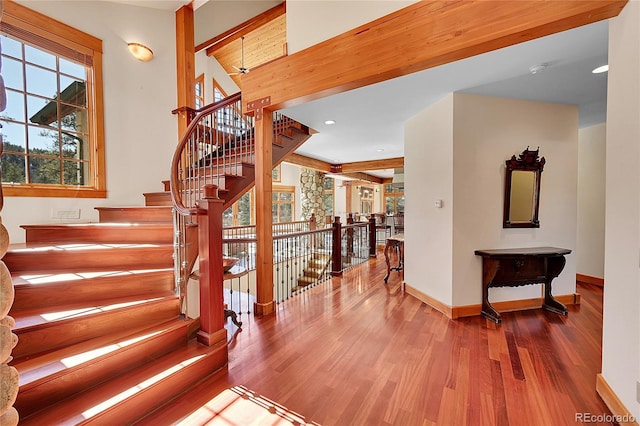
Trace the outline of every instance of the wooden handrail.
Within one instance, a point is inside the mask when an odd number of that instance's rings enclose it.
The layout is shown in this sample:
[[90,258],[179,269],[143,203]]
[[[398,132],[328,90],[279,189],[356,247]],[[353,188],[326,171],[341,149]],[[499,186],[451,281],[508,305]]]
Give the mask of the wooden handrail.
[[212,113],[217,110],[225,107],[241,99],[241,93],[239,92],[222,100],[209,105],[200,109],[188,126],[186,131],[175,150],[171,166],[170,189],[172,201],[173,205],[177,212],[183,215],[188,215],[197,214],[198,210],[196,206],[185,206],[180,193],[180,175],[179,166],[183,153],[185,147],[193,135],[194,131],[198,126],[199,120],[204,116]]

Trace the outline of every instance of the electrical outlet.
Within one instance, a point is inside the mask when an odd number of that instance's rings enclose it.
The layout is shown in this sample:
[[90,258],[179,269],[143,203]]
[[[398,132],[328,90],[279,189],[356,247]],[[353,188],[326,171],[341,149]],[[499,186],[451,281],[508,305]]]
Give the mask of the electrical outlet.
[[52,208],[51,213],[51,218],[58,219],[66,220],[75,219],[80,219],[80,208]]

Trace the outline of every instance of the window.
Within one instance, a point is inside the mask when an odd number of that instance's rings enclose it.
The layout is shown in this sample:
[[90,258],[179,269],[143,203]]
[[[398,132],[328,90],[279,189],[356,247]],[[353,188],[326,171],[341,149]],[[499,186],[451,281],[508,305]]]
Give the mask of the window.
[[404,192],[403,188],[392,184],[387,184],[384,186],[385,192],[384,196],[385,202],[385,210],[387,214],[404,213],[404,202],[405,201]]
[[360,199],[360,213],[367,215],[373,213],[373,196],[374,190],[370,187],[361,186],[357,186]]
[[227,94],[216,81],[217,80],[213,79],[213,84],[214,102],[217,102],[227,97],[228,96]]
[[286,222],[291,222],[294,220],[295,204],[295,187],[291,186],[274,186],[272,194],[272,217],[273,223]]
[[281,165],[279,164],[273,169],[272,170],[272,182],[281,182]]
[[324,201],[324,206],[325,216],[333,216],[334,212],[334,179],[325,176],[324,183],[324,195],[323,193]]
[[2,75],[6,86],[7,109],[0,113],[4,151],[1,162],[3,192],[8,196],[106,197],[102,103],[101,40],[10,1],[5,1],[3,18],[0,24],[0,42],[2,46]]
[[204,79],[204,74],[202,74],[196,78],[195,83],[195,109],[199,109],[205,106]]
[[254,189],[246,193],[237,201],[223,213],[223,227],[244,226],[253,224],[254,222],[253,218],[254,214],[253,210],[254,196]]

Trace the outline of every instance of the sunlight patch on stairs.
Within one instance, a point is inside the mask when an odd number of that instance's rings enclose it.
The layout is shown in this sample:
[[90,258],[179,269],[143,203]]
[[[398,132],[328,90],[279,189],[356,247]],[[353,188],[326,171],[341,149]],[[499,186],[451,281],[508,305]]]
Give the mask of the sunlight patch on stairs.
[[200,355],[188,359],[167,369],[156,375],[118,394],[83,412],[82,415],[85,419],[89,419],[105,411],[126,399],[130,398],[142,391],[146,389],[192,364],[205,357],[207,355]]
[[122,248],[141,248],[160,247],[160,244],[144,243],[140,243],[136,244],[132,243],[103,243],[101,244],[66,244],[50,245],[52,244],[34,246],[12,247],[11,251],[18,253],[30,253],[52,251],[67,251],[82,250],[107,249],[111,248],[115,249]]
[[82,280],[82,279],[103,277],[122,276],[166,271],[174,269],[168,269],[149,269],[139,270],[117,271],[107,271],[85,272],[71,273],[49,274],[25,275],[19,275],[19,277],[31,284],[43,284],[66,281]]
[[283,406],[242,386],[237,386],[223,390],[203,406],[186,417],[176,424],[176,426],[188,426],[205,424],[210,425],[241,425],[245,426],[254,425],[318,425],[314,422],[308,424],[303,416],[294,412]]
[[48,321],[52,321],[65,318],[79,317],[79,316],[96,314],[101,312],[105,312],[121,308],[133,306],[160,300],[163,298],[152,298],[150,299],[144,299],[114,304],[113,305],[90,307],[84,307],[80,309],[76,309],[42,314],[39,316]]
[[160,330],[155,332],[140,336],[131,339],[116,343],[89,351],[61,359],[60,362],[68,368],[88,362],[99,357],[144,340],[160,334],[164,330]]

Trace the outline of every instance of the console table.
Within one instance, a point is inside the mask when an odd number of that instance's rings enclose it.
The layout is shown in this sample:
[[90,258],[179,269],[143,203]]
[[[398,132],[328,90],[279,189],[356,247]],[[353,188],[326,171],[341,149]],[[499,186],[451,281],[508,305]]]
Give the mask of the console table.
[[483,261],[482,272],[483,299],[482,304],[482,316],[497,323],[501,323],[501,316],[491,305],[488,300],[488,289],[492,287],[514,287],[532,284],[544,284],[544,300],[542,308],[562,315],[568,315],[567,307],[556,300],[551,293],[551,283],[562,271],[566,262],[565,255],[572,253],[569,249],[550,247],[536,247],[531,248],[476,250],[474,255],[481,256]]

